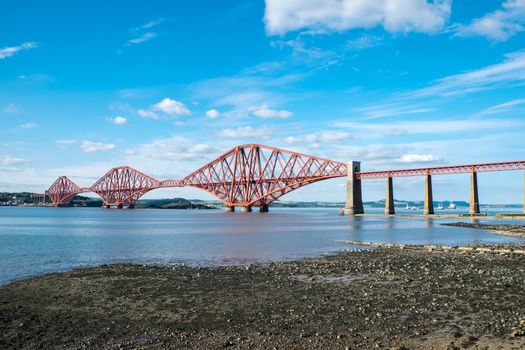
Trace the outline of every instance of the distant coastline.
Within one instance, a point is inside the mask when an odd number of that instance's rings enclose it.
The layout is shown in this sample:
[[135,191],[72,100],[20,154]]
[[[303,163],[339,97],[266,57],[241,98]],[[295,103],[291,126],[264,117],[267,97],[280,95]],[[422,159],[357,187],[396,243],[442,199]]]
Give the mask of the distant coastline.
[[[179,198],[166,198],[164,199],[139,199],[134,208],[178,209],[215,209],[223,206],[222,202],[215,200],[206,200]],[[34,194],[27,192],[0,192],[0,206],[49,206],[52,204],[33,199]],[[345,202],[317,201],[275,201],[270,205],[276,208],[280,207],[293,208],[341,208],[345,206]],[[102,207],[102,200],[98,198],[76,195],[69,206],[74,207]],[[459,208],[469,208],[469,203],[465,201],[455,200],[433,201],[435,207],[441,206],[447,208],[452,202]],[[395,200],[394,204],[396,208],[414,207],[419,208],[423,208],[423,201]],[[523,204],[481,204],[481,208],[522,208]],[[363,202],[364,206],[370,208],[383,208],[386,200],[382,200]]]

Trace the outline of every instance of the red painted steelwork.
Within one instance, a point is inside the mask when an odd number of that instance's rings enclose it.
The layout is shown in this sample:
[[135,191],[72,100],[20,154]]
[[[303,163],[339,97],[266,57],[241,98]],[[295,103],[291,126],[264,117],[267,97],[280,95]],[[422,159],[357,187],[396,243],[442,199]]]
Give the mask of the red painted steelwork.
[[61,176],[53,183],[45,193],[51,199],[52,203],[56,206],[68,205],[74,196],[84,191],[81,188],[65,176]]
[[[148,191],[159,188],[180,187],[186,186],[201,189],[215,196],[228,206],[266,206],[287,193],[306,185],[326,179],[347,176],[347,164],[258,144],[246,144],[234,148],[180,180],[168,180],[160,181],[127,166],[113,168],[90,188],[81,188],[64,176],[58,178],[46,192],[56,206],[67,205],[76,194],[84,192],[94,192],[101,196],[105,206],[133,206],[138,199]],[[355,173],[358,179],[386,178],[391,177],[435,175],[494,171],[525,170],[525,161],[505,162],[476,164],[409,169],[404,169]]]
[[267,205],[289,192],[308,184],[330,178],[346,176],[346,164],[312,156],[266,146],[254,144],[249,144],[236,147],[215,160],[205,165],[180,181],[180,185],[202,189],[218,198],[228,206],[262,206]]
[[510,161],[506,162],[500,162],[460,165],[434,167],[407,169],[391,170],[367,172],[361,172],[356,174],[357,178],[362,179],[384,178],[391,177],[423,176],[430,175],[437,175],[454,174],[478,172],[493,172],[500,171],[525,170],[525,161]]
[[111,170],[94,184],[90,189],[93,192],[97,193],[103,200],[105,206],[133,206],[138,199],[147,192],[160,187],[160,182],[157,180],[134,169],[126,166],[112,168]]

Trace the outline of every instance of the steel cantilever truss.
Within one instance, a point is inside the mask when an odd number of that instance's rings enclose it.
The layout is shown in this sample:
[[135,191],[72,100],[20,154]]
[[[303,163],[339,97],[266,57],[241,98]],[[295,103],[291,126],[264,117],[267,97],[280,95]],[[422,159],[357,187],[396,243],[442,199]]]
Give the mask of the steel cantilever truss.
[[220,157],[204,166],[180,181],[181,185],[202,189],[215,196],[228,206],[263,206],[267,205],[289,192],[306,185],[322,180],[346,175],[346,164],[262,145],[251,144],[236,147]]
[[84,190],[81,188],[72,181],[65,176],[61,176],[53,183],[45,193],[45,194],[51,198],[52,203],[56,206],[67,205],[73,198],[75,196]]
[[[347,164],[258,144],[246,144],[234,148],[180,180],[168,180],[160,181],[130,167],[126,166],[113,168],[92,186],[88,188],[80,187],[64,176],[58,178],[46,192],[55,206],[68,205],[75,195],[85,192],[95,192],[102,198],[105,206],[130,207],[145,193],[154,189],[185,186],[201,189],[215,196],[227,206],[266,206],[287,193],[306,185],[326,179],[347,176]],[[521,170],[525,169],[525,161],[504,162],[408,169],[402,169],[355,173],[356,178],[363,179],[451,174],[496,171]]]
[[103,199],[104,205],[109,206],[133,206],[138,199],[147,192],[160,187],[160,182],[157,180],[130,167],[122,166],[113,168],[94,184],[89,190],[96,193]]

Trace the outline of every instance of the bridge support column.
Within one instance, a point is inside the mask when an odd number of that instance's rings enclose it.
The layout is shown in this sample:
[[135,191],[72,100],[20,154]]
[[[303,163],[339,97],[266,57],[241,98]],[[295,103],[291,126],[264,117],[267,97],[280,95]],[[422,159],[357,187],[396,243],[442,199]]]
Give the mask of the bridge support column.
[[477,173],[472,171],[471,176],[470,197],[470,204],[469,213],[472,214],[479,214],[480,212],[479,203],[478,188],[477,177]]
[[362,199],[362,195],[361,180],[356,178],[356,173],[360,171],[360,162],[356,161],[348,162],[347,168],[346,199],[345,211],[344,209],[345,214],[355,215],[356,214],[363,214],[364,212]]
[[102,206],[108,209],[112,208],[111,207],[110,205],[107,204],[105,205]]
[[242,207],[241,208],[241,212],[250,212],[252,211],[252,207],[250,206],[244,206]]
[[117,205],[118,210],[119,209],[123,209],[123,205],[122,204],[118,204],[120,205]]
[[235,212],[235,207],[233,206],[225,206],[224,208],[225,212]]
[[431,175],[426,175],[425,186],[425,192],[424,205],[423,214],[425,215],[434,214],[433,198],[432,187],[432,180]]
[[[525,196],[524,199],[524,203],[523,212],[525,215]],[[525,176],[524,177],[524,186],[525,184]],[[525,174],[525,172],[523,173]],[[525,185],[524,188],[525,189]],[[525,190],[523,191],[525,192]]]
[[394,200],[393,187],[393,181],[392,177],[389,176],[387,179],[387,188],[386,192],[385,209],[385,215],[391,215],[395,214]]
[[267,205],[262,205],[259,207],[259,211],[262,213],[269,212],[269,206]]

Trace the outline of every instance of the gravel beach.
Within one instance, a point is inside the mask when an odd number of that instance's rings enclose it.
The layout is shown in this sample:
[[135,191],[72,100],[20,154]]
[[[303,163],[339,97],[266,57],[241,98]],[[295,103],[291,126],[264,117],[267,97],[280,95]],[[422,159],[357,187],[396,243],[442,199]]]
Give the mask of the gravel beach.
[[346,252],[322,258],[257,266],[211,268],[161,267],[134,265],[109,265],[51,274],[13,282],[0,288],[0,349],[36,348],[99,349],[247,349],[361,349],[365,348],[508,349],[525,348],[525,257],[511,254],[475,254],[463,252],[432,252],[391,249]]

